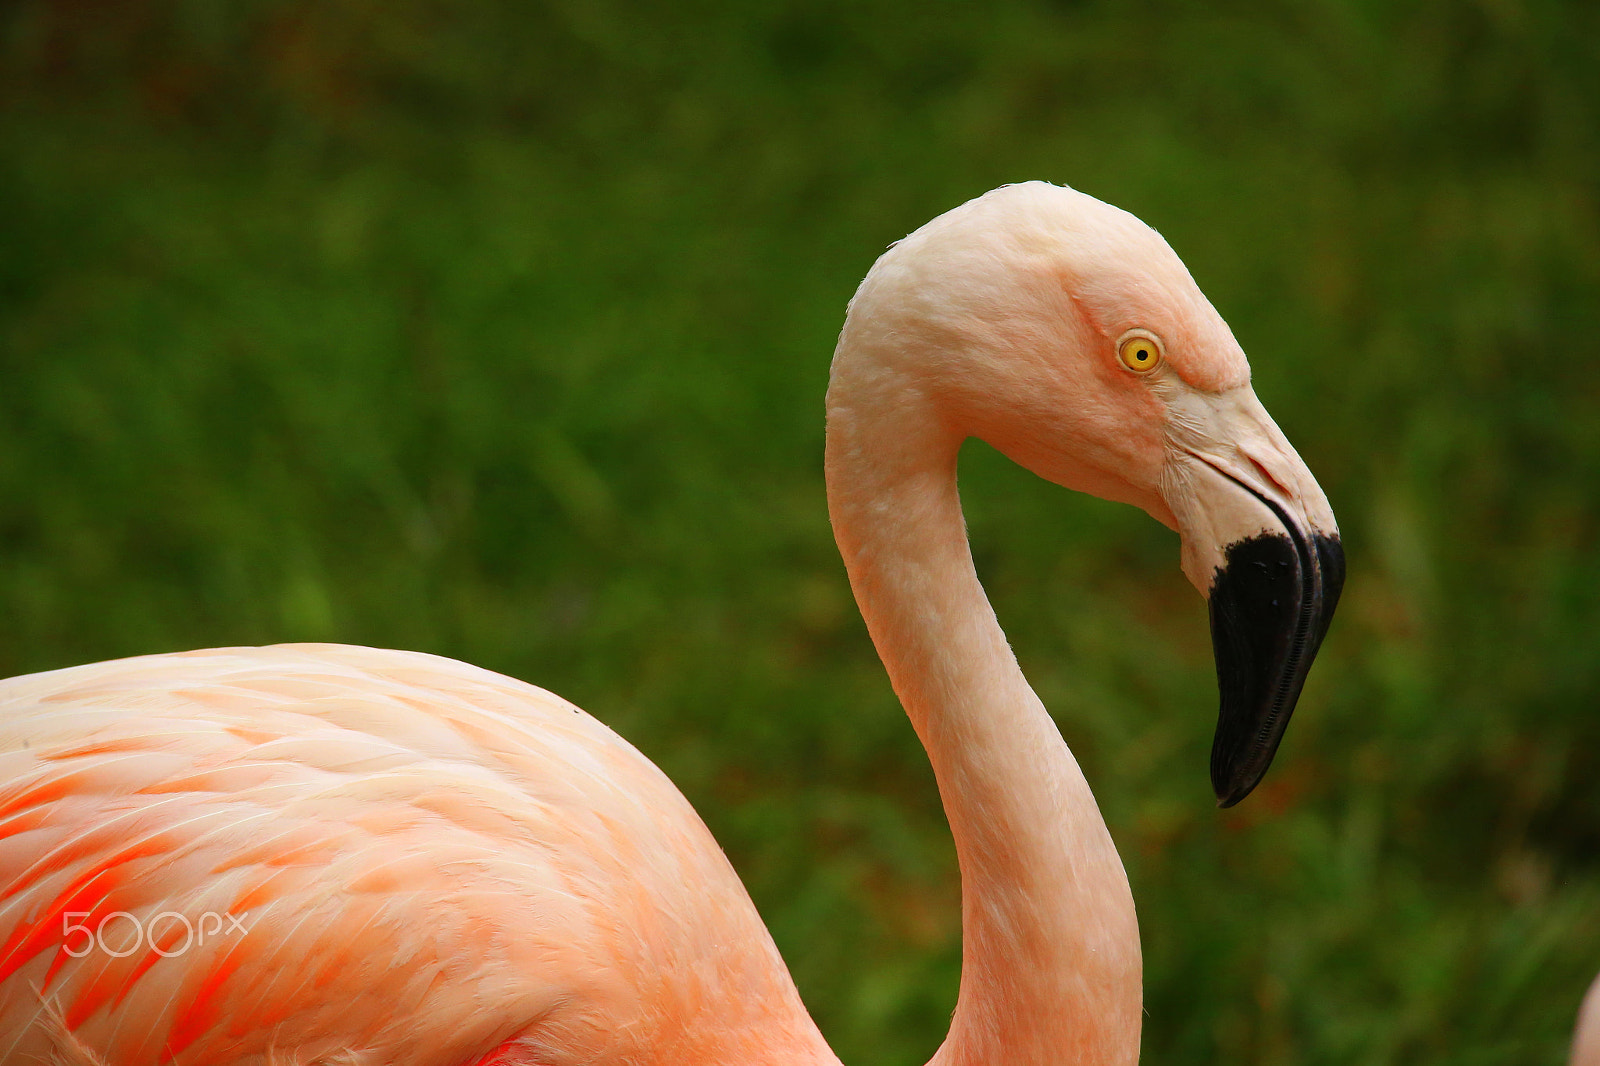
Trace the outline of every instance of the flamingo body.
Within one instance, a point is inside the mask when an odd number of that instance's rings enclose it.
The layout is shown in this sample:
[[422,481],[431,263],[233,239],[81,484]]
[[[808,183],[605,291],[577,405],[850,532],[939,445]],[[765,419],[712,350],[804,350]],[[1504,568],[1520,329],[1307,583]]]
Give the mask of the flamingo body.
[[767,933],[730,865],[676,787],[628,743],[580,709],[542,689],[441,657],[330,644],[213,650],[121,660],[27,676],[0,685],[0,1061],[45,1061],[70,1040],[114,1051],[108,1062],[246,1063],[292,1048],[297,1062],[337,1061],[458,1066],[502,1046],[500,1063],[633,1062],[742,1063],[822,1061],[820,1043]]
[[1568,1066],[1600,1066],[1600,978],[1597,978],[1590,986],[1580,1006],[1578,1018],[1570,1051]]

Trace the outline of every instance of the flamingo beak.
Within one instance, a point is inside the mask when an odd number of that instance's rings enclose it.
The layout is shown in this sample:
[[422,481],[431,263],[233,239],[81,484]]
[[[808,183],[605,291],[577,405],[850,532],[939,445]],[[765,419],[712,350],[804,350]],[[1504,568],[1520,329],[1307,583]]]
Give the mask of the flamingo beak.
[[1262,530],[1226,546],[1224,564],[1215,571],[1207,600],[1221,702],[1210,765],[1213,788],[1221,807],[1231,807],[1250,793],[1265,774],[1279,744],[1336,607],[1344,579],[1344,555],[1338,534],[1326,535],[1300,525],[1265,496],[1256,497],[1278,514],[1279,528]]
[[1237,804],[1257,786],[1273,759],[1338,602],[1345,571],[1343,551],[1332,512],[1314,479],[1247,385],[1218,395],[1187,394],[1174,438],[1162,493],[1178,521],[1186,574],[1207,599],[1221,701],[1210,766],[1213,787],[1221,808]]

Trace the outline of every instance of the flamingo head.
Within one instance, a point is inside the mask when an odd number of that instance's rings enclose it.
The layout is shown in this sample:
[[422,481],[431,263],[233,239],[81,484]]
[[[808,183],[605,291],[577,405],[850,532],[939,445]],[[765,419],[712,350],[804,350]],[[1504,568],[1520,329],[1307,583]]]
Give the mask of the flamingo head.
[[1183,571],[1208,602],[1221,701],[1210,767],[1220,806],[1233,806],[1256,786],[1272,760],[1340,595],[1345,565],[1334,515],[1319,485],[1253,393],[1247,359],[1229,329],[1162,237],[1132,215],[1068,188],[1033,182],[999,188],[928,223],[884,254],[857,292],[844,330],[854,345],[874,350],[876,372],[926,400],[952,439],[978,436],[1037,474],[1064,486],[1140,507],[1181,534]]

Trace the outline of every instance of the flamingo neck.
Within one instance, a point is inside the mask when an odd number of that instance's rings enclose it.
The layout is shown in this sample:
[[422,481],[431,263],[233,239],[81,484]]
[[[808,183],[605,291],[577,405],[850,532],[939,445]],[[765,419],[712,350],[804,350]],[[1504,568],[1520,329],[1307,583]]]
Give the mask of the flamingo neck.
[[1082,1064],[1127,1066],[1137,1061],[1142,1003],[1141,962],[1136,919],[1127,877],[1085,778],[1050,717],[1020,671],[975,573],[956,487],[956,459],[961,441],[912,390],[885,390],[884,374],[862,374],[836,358],[828,410],[827,469],[830,515],[856,598],[893,685],[930,758],[956,846],[962,880],[963,968],[952,1028],[930,1066],[1003,1066]]

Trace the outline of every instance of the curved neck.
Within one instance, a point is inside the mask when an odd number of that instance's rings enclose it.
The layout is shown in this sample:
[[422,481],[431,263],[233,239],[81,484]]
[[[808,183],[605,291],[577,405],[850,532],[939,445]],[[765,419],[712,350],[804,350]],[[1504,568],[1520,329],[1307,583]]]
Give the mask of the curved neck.
[[1138,930],[1126,874],[1081,770],[1017,665],[974,571],[956,487],[956,459],[961,439],[942,425],[932,409],[880,367],[855,372],[840,352],[828,397],[827,472],[830,516],[858,603],[893,685],[930,757],[958,854],[962,881],[963,963],[959,997],[949,1036],[932,1062],[937,1066],[1002,1066],[1084,1064],[1127,1066],[1137,1061],[1142,994]]

